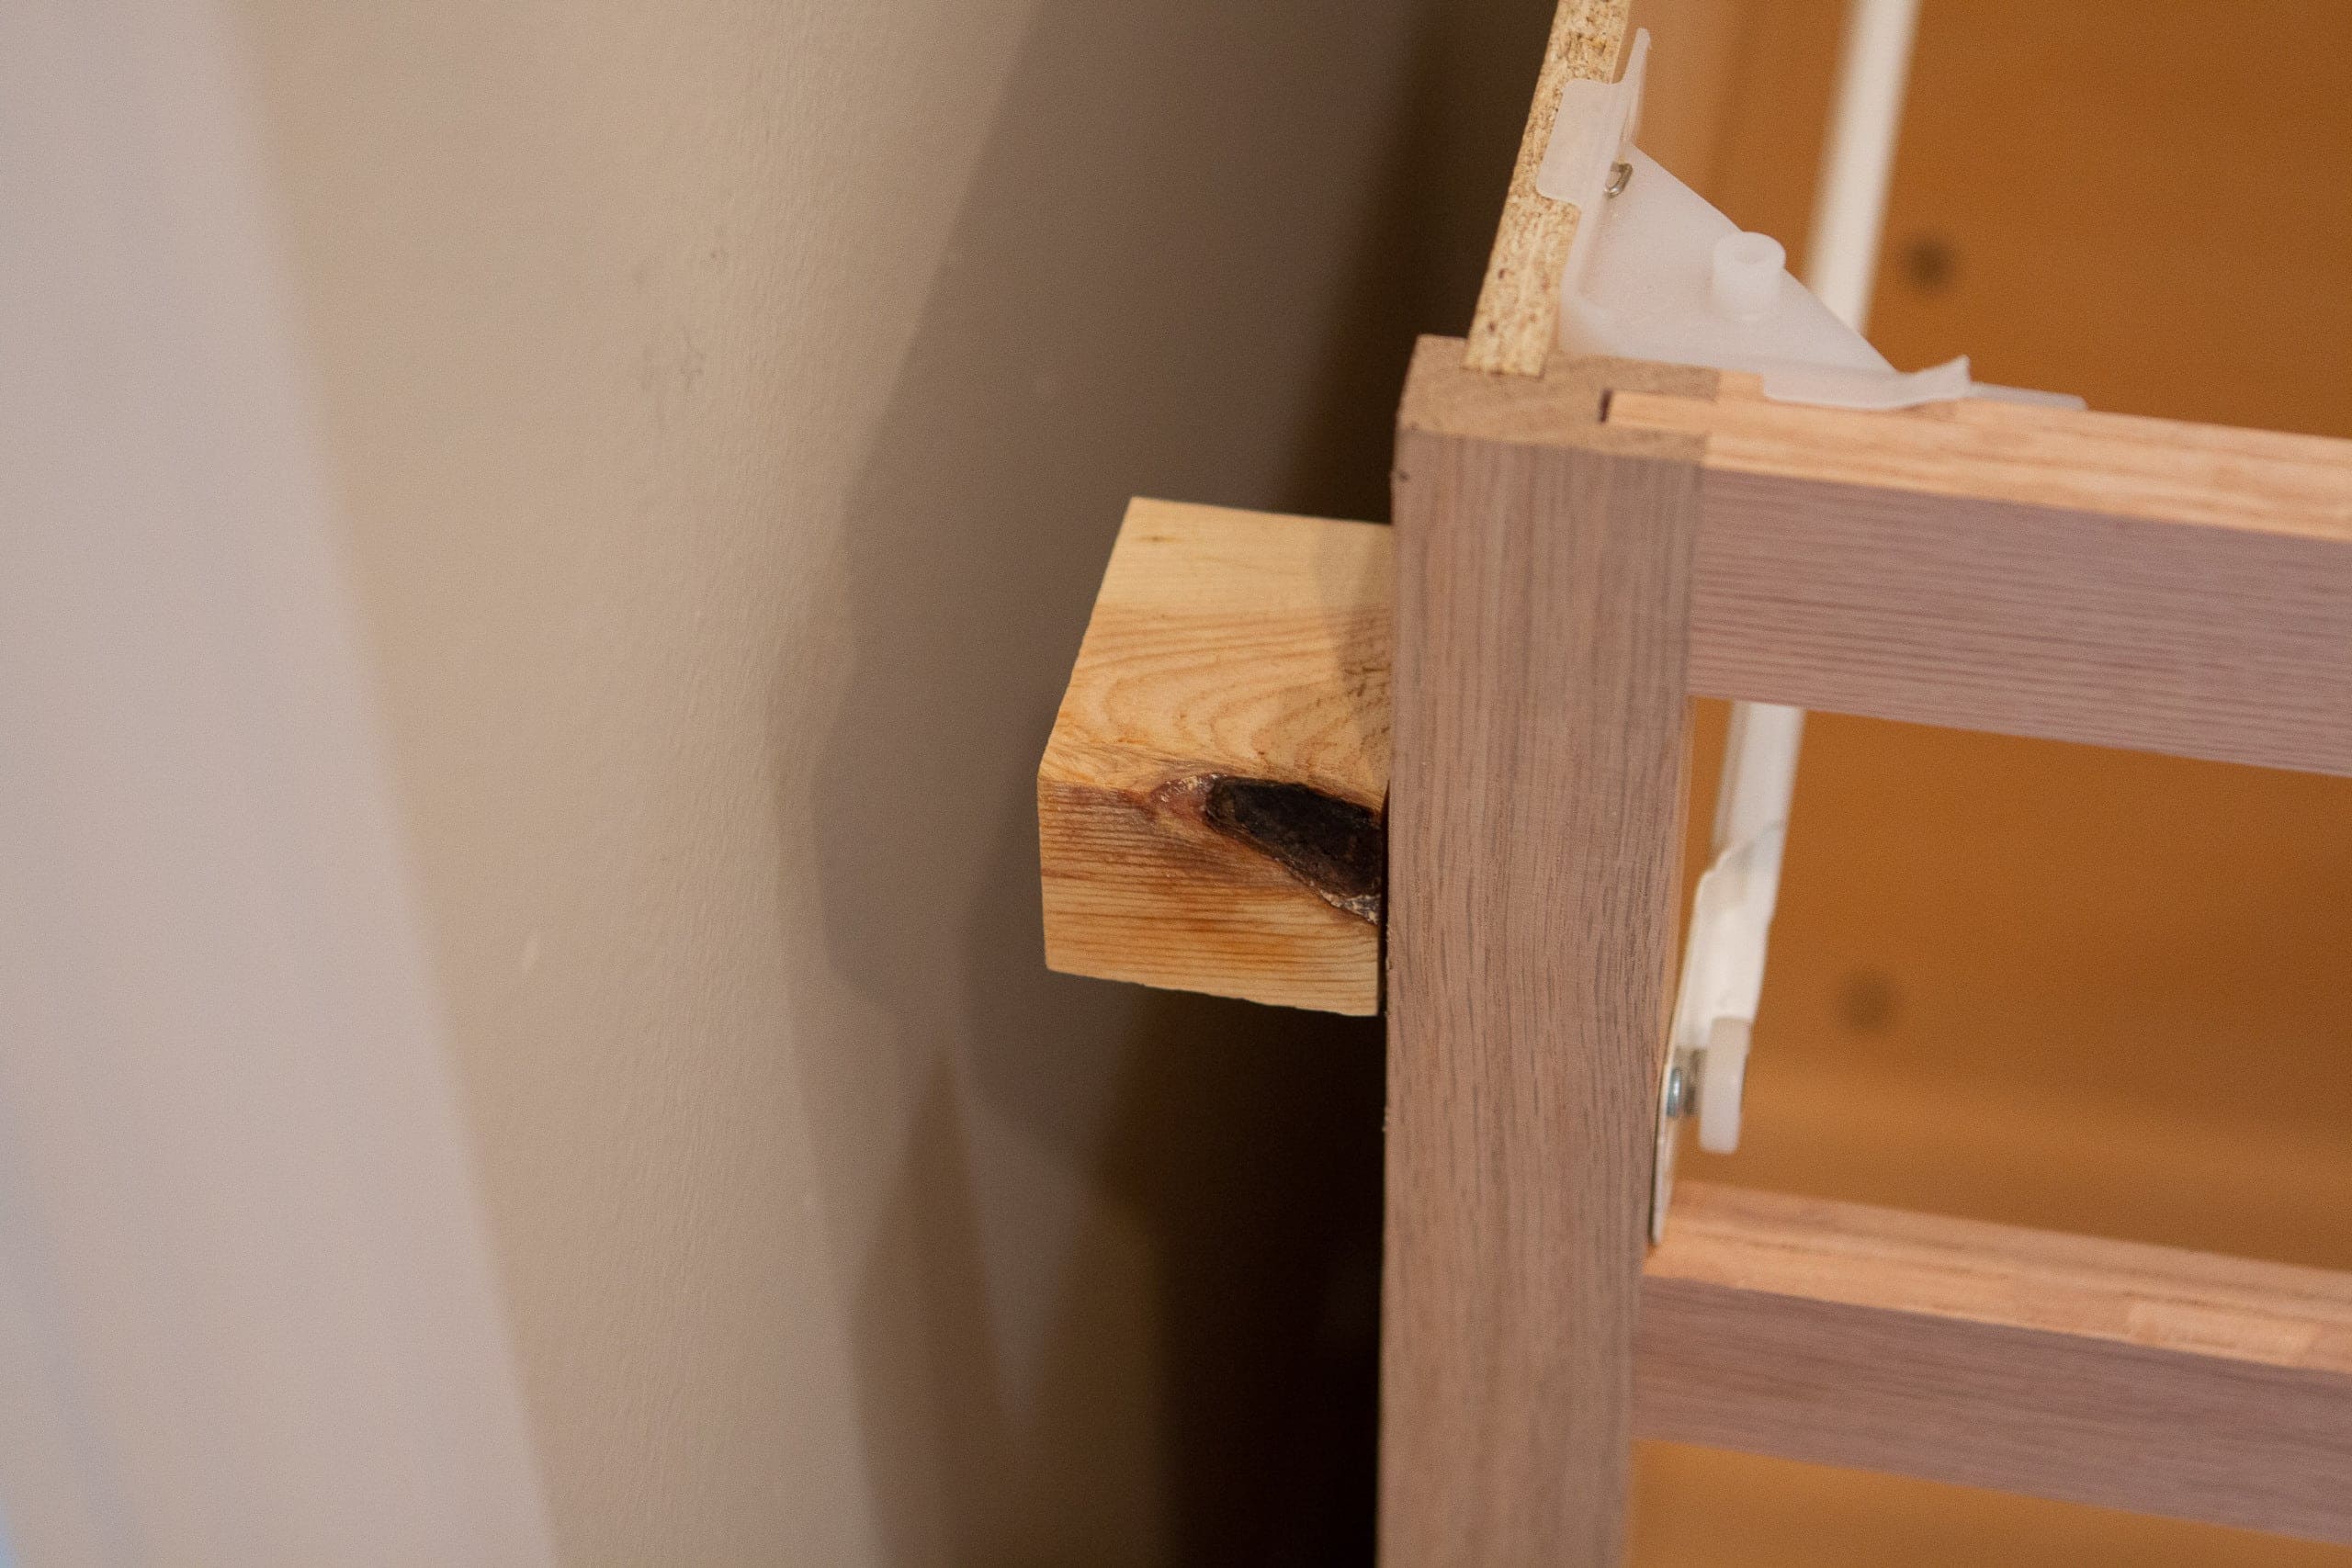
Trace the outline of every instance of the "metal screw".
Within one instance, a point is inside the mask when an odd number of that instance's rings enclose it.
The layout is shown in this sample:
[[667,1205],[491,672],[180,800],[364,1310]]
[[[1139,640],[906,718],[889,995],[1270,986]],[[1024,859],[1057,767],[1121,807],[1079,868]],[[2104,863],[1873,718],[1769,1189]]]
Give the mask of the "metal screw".
[[1664,1096],[1664,1115],[1670,1119],[1679,1118],[1690,1112],[1694,1106],[1696,1086],[1683,1065],[1678,1062],[1669,1065],[1667,1073]]
[[1604,186],[1604,197],[1614,197],[1623,193],[1629,184],[1633,174],[1633,166],[1627,162],[1618,162],[1611,164],[1609,180]]

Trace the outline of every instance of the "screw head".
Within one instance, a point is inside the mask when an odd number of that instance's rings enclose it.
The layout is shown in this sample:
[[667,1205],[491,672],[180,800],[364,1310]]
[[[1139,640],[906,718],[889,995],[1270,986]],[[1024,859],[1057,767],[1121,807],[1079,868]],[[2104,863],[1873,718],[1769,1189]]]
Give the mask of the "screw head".
[[1694,1110],[1696,1086],[1692,1076],[1680,1061],[1669,1065],[1667,1073],[1664,1095],[1664,1113],[1668,1119],[1680,1118]]

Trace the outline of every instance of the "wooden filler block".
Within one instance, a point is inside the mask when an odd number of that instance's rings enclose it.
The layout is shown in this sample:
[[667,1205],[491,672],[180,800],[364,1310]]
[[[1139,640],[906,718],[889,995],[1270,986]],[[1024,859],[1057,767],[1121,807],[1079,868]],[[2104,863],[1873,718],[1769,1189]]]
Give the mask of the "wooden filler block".
[[1646,1229],[1676,938],[1689,699],[1701,695],[2352,775],[2352,443],[1979,400],[1876,413],[1774,402],[1746,375],[1555,355],[1556,284],[1579,214],[1534,188],[1565,84],[1614,73],[1625,0],[1562,0],[1471,338],[1419,344],[1397,414],[1393,527],[1136,501],[1122,529],[1038,777],[1046,956],[1064,971],[1387,1020],[1379,1548],[1390,1566],[1541,1562],[1609,1568],[1623,1558],[1631,1440],[1638,1434],[2352,1543],[2352,1275],[1684,1183],[1656,1249]]
[[1387,782],[1391,555],[1386,527],[1137,500],[1129,506],[1040,771],[1038,789],[1047,963],[1068,972],[1363,1016],[1377,1011]]

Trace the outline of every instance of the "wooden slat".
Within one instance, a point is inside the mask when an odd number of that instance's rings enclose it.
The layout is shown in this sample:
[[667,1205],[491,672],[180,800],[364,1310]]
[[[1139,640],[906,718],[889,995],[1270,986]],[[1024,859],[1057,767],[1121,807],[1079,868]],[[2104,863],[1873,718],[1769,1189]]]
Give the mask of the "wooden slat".
[[1611,80],[1625,37],[1629,0],[1559,0],[1468,341],[1464,363],[1474,370],[1531,376],[1542,373],[1557,335],[1559,288],[1580,213],[1574,205],[1548,199],[1536,190],[1536,176],[1548,148],[1563,90],[1569,80]]
[[1697,477],[1687,450],[1615,438],[1599,422],[1599,384],[1546,379],[1555,406],[1582,415],[1549,439],[1473,439],[1430,430],[1419,417],[1424,363],[1408,389],[1396,446],[1396,763],[1391,799],[1388,1076],[1381,1424],[1380,1559],[1391,1567],[1535,1562],[1612,1568],[1622,1556],[1630,1456],[1633,1345],[1679,869],[1688,573],[1696,525]]
[[1345,1013],[1370,1014],[1378,1009],[1383,807],[1387,786],[1391,548],[1386,527],[1136,500],[1124,523],[1038,776],[1040,838],[1047,963],[1062,971]]
[[1609,422],[1626,427],[1703,436],[1708,470],[1813,482],[2206,526],[2230,533],[2277,533],[2342,544],[2352,541],[2352,441],[1973,398],[1885,413],[1818,407],[1767,400],[1754,377],[1725,375],[1709,398],[1629,391],[1611,402]]
[[1611,423],[1702,437],[1707,474],[1692,625],[1693,692],[1933,724],[2332,773],[2352,773],[2352,442],[1983,401],[1877,414],[1775,404],[1735,385],[1710,400],[1629,392],[1611,400]]
[[1645,1436],[2352,1543],[2352,1276],[1685,1182],[1678,1190],[1667,1239],[1645,1266],[1638,1343],[1636,1427]]

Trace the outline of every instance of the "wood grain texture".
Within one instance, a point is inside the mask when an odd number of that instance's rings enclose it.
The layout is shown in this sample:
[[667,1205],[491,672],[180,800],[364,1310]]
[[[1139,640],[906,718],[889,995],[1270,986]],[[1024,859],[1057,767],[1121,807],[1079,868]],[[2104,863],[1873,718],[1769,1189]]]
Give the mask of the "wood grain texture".
[[1692,691],[1917,722],[2338,774],[2352,773],[2352,442],[1973,400],[1888,415],[1768,403],[1736,378],[1712,400],[1627,392],[1611,399],[1610,423],[1704,438],[1706,479],[1693,612]]
[[1522,415],[1546,406],[1554,434],[1531,440],[1478,439],[1445,430],[1467,372],[1455,355],[1419,356],[1400,415],[1396,468],[1396,763],[1391,795],[1388,1086],[1380,1515],[1381,1559],[1391,1565],[1532,1562],[1611,1566],[1622,1558],[1630,1456],[1633,1343],[1679,870],[1687,597],[1698,488],[1687,450],[1623,441],[1598,424],[1599,384],[1547,375],[1519,389]]
[[[1759,1131],[1722,1178],[1887,1203],[2352,1267],[2352,1082],[2336,1072],[2352,1023],[2339,956],[2352,941],[2352,781],[1833,718],[1809,729],[1789,877],[1774,937]],[[2342,288],[2352,205],[2312,197],[2352,188],[2352,8],[2276,0],[2177,0],[2157,11],[2131,0],[1937,0],[1921,17],[1870,335],[1899,367],[1967,353],[1991,379],[2083,392],[2096,408],[2352,437],[2352,292]],[[1659,1448],[1677,1481],[1653,1488],[1633,1528],[1714,1546],[1659,1552],[1679,1568],[1762,1562],[1981,1562],[2024,1568],[2163,1562],[2166,1568],[2343,1568],[2347,1550],[1690,1449]],[[1801,242],[1845,0],[1766,0],[1742,45],[1718,175],[1700,191],[1747,226]],[[1898,1001],[1893,1018],[1859,1029],[1846,1010],[1848,979],[1861,972]]]
[[2337,1541],[2352,1541],[2352,1275],[1683,1182],[1668,1235],[1645,1269],[1638,1349],[1636,1426],[1641,1435]]
[[2267,532],[2352,544],[2352,440],[1976,399],[1883,412],[1826,408],[1770,400],[1752,376],[1725,375],[1707,398],[1629,391],[1611,404],[1609,422],[1631,429],[1677,432],[1704,437],[1709,471],[1751,475],[2193,525],[2236,532]]
[[1387,788],[1391,549],[1386,527],[1137,500],[1130,505],[1039,772],[1038,800],[1047,964],[1068,972],[1358,1015],[1378,1010],[1384,798]]
[[[2334,773],[2352,773],[2352,443],[1975,401],[1886,415],[1763,403],[1739,378],[1630,361],[1564,361],[1541,377],[1493,377],[1463,370],[1454,340],[1427,339],[1417,354],[1405,420],[1415,433],[1513,445],[1604,440],[1616,451],[1702,461],[1687,679],[1692,694],[1799,703],[1811,708]],[[1388,789],[1390,531],[1373,525],[1137,502],[1121,538],[1039,776],[1048,962],[1066,971],[1344,1012],[1377,1010],[1383,804]]]
[[1571,80],[1611,80],[1626,34],[1628,0],[1560,0],[1469,334],[1464,364],[1474,370],[1525,376],[1542,373],[1557,335],[1558,293],[1579,215],[1575,205],[1551,200],[1536,190],[1536,176],[1548,148],[1564,87]]

